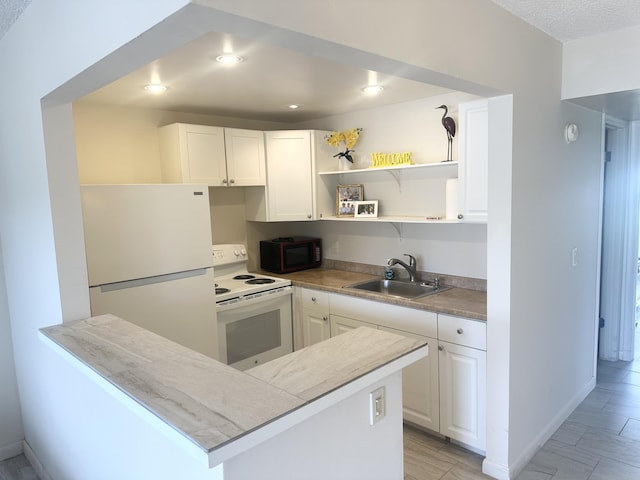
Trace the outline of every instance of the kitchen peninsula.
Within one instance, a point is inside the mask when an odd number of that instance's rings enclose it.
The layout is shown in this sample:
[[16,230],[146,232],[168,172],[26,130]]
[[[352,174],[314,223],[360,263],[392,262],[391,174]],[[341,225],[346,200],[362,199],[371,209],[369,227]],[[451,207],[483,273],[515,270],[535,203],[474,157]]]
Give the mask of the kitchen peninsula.
[[402,414],[401,369],[429,354],[429,348],[424,342],[369,328],[362,328],[280,358],[245,372],[241,372],[170,341],[112,315],[103,315],[41,329],[42,339],[79,369],[101,383],[114,402],[131,403],[132,409],[142,407],[148,417],[159,422],[158,435],[165,435],[179,447],[188,449],[202,479],[291,478],[347,478],[402,479]]

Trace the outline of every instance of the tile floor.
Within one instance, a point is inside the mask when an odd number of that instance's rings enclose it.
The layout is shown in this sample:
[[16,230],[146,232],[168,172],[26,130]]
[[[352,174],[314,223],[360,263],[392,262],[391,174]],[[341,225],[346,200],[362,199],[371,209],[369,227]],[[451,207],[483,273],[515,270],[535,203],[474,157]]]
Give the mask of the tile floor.
[[[597,386],[543,447],[537,453],[516,480],[640,480],[640,348],[634,362],[599,362]],[[491,478],[481,473],[482,457],[410,427],[405,427],[405,480],[473,480]],[[0,463],[0,480],[38,480],[23,454]]]
[[0,463],[0,480],[39,480],[34,470],[24,455],[20,455],[1,462]]

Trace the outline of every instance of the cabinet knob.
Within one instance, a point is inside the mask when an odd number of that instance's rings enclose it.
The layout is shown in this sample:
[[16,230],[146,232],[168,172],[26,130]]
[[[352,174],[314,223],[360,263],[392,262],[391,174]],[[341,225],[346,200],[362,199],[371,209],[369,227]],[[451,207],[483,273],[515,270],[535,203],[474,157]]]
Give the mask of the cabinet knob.
[[460,220],[463,219],[463,214],[458,214],[457,218]]
[[463,332],[464,332],[462,328],[458,328],[457,331],[458,334],[463,334]]
[[317,297],[311,297],[311,301],[315,303],[317,301],[316,298]]
[[308,219],[311,219],[312,217],[311,213],[310,215],[309,213],[307,216]]
[[324,316],[322,317],[323,321],[327,322],[328,321],[328,317],[326,316]]
[[444,351],[444,347],[441,345],[439,345],[438,348],[439,351]]
[[230,179],[229,183],[232,184],[236,183],[235,182],[235,180],[234,179]]
[[223,179],[222,182],[223,184],[227,184],[227,179]]

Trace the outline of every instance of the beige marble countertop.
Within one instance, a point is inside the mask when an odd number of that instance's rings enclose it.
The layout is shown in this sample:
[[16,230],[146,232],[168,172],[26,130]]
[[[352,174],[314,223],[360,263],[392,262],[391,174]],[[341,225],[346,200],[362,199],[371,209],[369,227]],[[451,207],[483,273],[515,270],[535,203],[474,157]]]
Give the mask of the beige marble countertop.
[[311,288],[364,298],[414,308],[486,321],[487,317],[486,310],[486,292],[482,291],[454,287],[439,293],[425,296],[414,300],[392,297],[373,292],[343,288],[343,287],[368,280],[375,279],[381,277],[363,273],[334,269],[316,268],[287,274],[277,275],[291,280],[293,285],[307,288]]
[[423,342],[379,330],[362,327],[285,356],[245,372],[239,371],[112,315],[102,315],[85,320],[70,322],[42,329],[42,334],[83,363],[208,453],[224,447],[247,435],[376,370],[422,349],[426,355],[428,346]]

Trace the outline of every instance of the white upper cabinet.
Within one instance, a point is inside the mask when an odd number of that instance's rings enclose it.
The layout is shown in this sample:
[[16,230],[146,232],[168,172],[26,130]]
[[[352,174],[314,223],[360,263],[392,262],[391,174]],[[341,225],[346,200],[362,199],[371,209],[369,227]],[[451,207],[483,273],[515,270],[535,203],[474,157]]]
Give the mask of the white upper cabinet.
[[459,201],[460,212],[458,217],[462,222],[487,223],[488,196],[488,99],[483,99],[474,102],[462,103],[459,106],[459,171],[458,175]]
[[265,132],[266,148],[267,180],[266,188],[251,189],[246,192],[247,220],[262,221],[301,221],[317,219],[317,191],[316,172],[332,159],[328,153],[328,148],[324,146],[324,136],[329,132],[306,130]]
[[159,128],[160,151],[163,181],[171,183],[199,183],[211,186],[244,186],[265,184],[265,160],[263,132],[258,131],[176,123]]
[[229,186],[241,186],[266,185],[264,132],[260,131],[225,128],[225,144],[227,177]]

